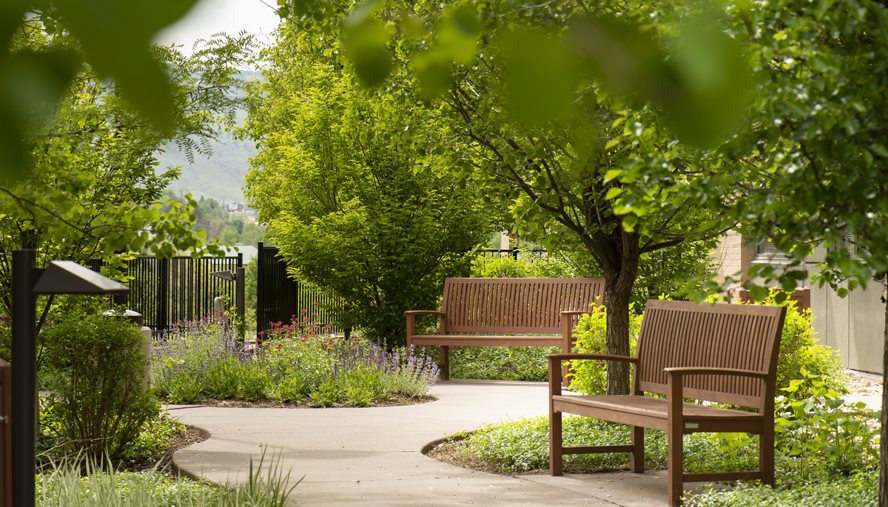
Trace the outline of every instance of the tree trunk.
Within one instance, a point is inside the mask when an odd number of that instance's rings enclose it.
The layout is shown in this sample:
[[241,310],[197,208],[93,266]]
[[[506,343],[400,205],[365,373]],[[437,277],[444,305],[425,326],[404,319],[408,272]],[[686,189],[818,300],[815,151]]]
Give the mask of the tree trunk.
[[[605,302],[607,314],[606,329],[606,347],[609,354],[629,356],[629,298],[632,290],[624,290],[620,283],[612,283],[608,280],[606,288]],[[608,361],[607,366],[607,395],[618,395],[630,393],[629,369],[630,365],[626,362]]]
[[[888,507],[888,409],[888,369],[888,302],[885,303],[885,314],[886,322],[883,334],[883,386],[880,423],[881,421],[880,440],[880,461],[879,468],[880,472],[879,481],[879,507]],[[888,285],[888,280],[882,282]]]

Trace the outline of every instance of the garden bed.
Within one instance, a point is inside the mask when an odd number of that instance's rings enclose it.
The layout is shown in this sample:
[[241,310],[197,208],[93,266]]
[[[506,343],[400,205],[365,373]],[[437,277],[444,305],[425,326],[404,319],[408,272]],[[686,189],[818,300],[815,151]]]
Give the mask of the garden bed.
[[421,352],[410,354],[402,347],[388,347],[385,342],[377,343],[354,337],[348,339],[319,334],[316,329],[298,324],[277,325],[255,342],[246,344],[235,339],[231,329],[213,322],[185,323],[163,338],[152,360],[152,384],[163,401],[170,404],[189,404],[200,403],[219,406],[316,407],[345,407],[388,406],[427,401],[429,386],[437,380],[438,369],[433,360]]
[[[232,399],[223,400],[215,399],[203,399],[198,404],[211,407],[230,408],[276,408],[299,409],[313,409],[318,407],[307,402],[286,402],[270,400],[262,400],[252,401]],[[374,403],[371,407],[392,407],[426,403],[438,400],[434,396],[414,397],[409,397],[395,394],[389,397],[388,399]],[[366,408],[364,407],[355,407],[346,403],[339,403],[327,408]]]

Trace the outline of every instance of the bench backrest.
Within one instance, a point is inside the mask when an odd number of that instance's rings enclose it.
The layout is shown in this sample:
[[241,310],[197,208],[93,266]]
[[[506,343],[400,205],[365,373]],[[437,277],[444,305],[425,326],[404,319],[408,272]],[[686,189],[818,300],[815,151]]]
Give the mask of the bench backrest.
[[769,393],[765,390],[760,379],[707,375],[692,375],[684,378],[685,395],[692,398],[761,409],[765,408],[767,398],[773,398],[778,353],[785,312],[784,306],[770,306],[723,304],[697,304],[686,302],[652,300],[647,303],[638,341],[638,365],[635,383],[636,391],[668,394],[667,375],[662,369],[669,367],[707,367],[741,369],[765,373],[769,376]]
[[441,330],[446,333],[531,333],[536,334],[559,333],[560,311],[589,311],[592,303],[604,304],[604,280],[587,278],[569,279],[544,278],[540,279],[516,278],[512,279],[496,278],[449,278],[445,280],[442,309],[446,315]]

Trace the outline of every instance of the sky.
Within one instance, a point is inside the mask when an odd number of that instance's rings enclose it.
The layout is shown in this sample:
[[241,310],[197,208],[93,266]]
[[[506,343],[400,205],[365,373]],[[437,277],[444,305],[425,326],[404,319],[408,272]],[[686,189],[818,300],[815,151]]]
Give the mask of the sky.
[[270,5],[276,5],[276,0],[265,0],[266,4],[259,0],[200,0],[196,6],[181,20],[158,34],[157,42],[163,44],[181,44],[185,53],[189,53],[196,39],[206,38],[220,31],[235,34],[242,30],[253,33],[261,44],[270,42],[270,36],[279,19]]

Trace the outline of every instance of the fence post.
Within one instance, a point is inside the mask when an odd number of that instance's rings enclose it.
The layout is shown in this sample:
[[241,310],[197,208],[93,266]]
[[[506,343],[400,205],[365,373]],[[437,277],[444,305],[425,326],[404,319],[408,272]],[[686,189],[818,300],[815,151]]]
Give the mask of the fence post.
[[159,334],[165,331],[169,328],[169,309],[170,287],[169,273],[170,263],[170,259],[166,258],[162,258],[157,260],[159,261],[159,284],[157,294],[157,319],[156,330]]
[[257,278],[256,311],[256,338],[259,339],[264,326],[264,317],[265,319],[264,308],[265,265],[264,242],[258,242],[257,257]]

